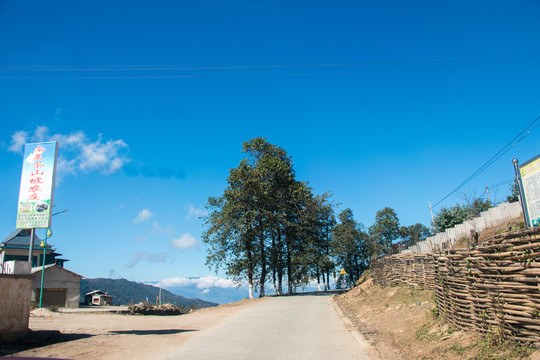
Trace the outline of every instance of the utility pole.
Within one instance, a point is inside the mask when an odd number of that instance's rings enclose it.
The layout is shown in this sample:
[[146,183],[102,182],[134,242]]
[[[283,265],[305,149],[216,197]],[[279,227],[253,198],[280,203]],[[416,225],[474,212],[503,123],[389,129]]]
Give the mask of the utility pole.
[[486,185],[487,198],[488,202],[490,202],[490,198],[488,185],[487,187]]
[[434,221],[434,217],[432,209],[431,201],[429,201],[429,205],[431,214],[432,222]]
[[530,226],[528,222],[528,214],[527,209],[525,204],[524,191],[521,177],[519,169],[519,163],[517,158],[512,159],[513,166],[514,164],[515,175],[518,185],[520,196],[519,194],[519,199],[522,209],[522,211],[524,219],[525,228],[529,230]]

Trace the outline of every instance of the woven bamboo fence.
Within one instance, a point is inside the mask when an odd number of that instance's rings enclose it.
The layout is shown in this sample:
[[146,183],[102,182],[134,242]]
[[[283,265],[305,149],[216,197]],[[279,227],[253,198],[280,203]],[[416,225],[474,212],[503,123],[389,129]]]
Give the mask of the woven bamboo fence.
[[373,261],[370,266],[374,282],[382,286],[403,286],[422,289],[435,289],[439,313],[455,326],[462,329],[470,329],[495,335],[503,338],[527,342],[540,348],[540,229],[534,229],[497,235],[487,239],[473,249],[449,250],[443,254],[400,254],[384,257]]
[[435,289],[435,263],[433,254],[398,254],[377,259],[371,262],[370,267],[372,274],[375,283],[383,286],[402,286],[421,289]]
[[536,230],[499,234],[490,238],[474,249],[456,250],[435,256],[436,290],[439,312],[458,328],[475,330],[495,334],[503,338],[529,342],[540,347],[540,261],[540,232]]

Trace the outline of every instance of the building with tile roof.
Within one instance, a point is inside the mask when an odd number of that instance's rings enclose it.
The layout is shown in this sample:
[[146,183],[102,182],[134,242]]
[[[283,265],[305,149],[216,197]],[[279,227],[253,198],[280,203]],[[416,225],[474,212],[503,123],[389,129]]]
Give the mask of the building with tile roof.
[[[0,245],[0,264],[9,261],[28,261],[31,230],[29,229],[18,229],[10,234]],[[55,264],[62,268],[65,262],[70,260],[59,258],[62,254],[56,252],[56,251],[49,242],[45,247],[45,265]],[[42,239],[35,234],[33,244],[33,250],[32,267],[40,266],[43,265],[43,247],[41,247]]]
[[[61,254],[56,252],[55,248],[49,243],[42,247],[42,239],[34,234],[33,244],[32,265],[30,272],[33,279],[32,288],[31,303],[38,307],[41,297],[43,307],[53,306],[74,308],[79,306],[79,302],[80,280],[82,276],[75,273],[64,268],[64,263],[69,260],[60,258]],[[0,243],[0,273],[4,272],[10,266],[3,266],[23,262],[28,263],[31,233],[31,229],[20,229],[13,232]],[[43,269],[44,269],[43,280],[43,295],[41,295],[41,282]]]

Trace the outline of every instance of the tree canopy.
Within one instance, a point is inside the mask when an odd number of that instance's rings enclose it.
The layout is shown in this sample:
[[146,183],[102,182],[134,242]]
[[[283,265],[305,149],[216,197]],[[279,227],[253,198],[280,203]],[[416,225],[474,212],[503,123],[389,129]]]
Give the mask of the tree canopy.
[[353,285],[360,277],[363,271],[368,268],[369,250],[369,237],[362,224],[358,223],[354,220],[352,210],[347,208],[339,214],[340,223],[334,227],[334,238],[332,244],[337,263],[342,265],[342,268],[347,272],[349,285]]
[[247,282],[249,289],[249,296],[253,298],[256,287],[260,296],[264,296],[267,283],[272,284],[276,293],[291,292],[315,280],[321,289],[328,289],[330,285],[330,274],[337,268],[342,268],[349,274],[345,281],[352,286],[369,265],[370,259],[393,252],[399,239],[405,244],[412,244],[430,232],[422,224],[400,227],[399,218],[392,208],[387,207],[377,212],[374,224],[367,230],[363,225],[355,220],[351,209],[345,209],[339,215],[339,222],[335,219],[334,211],[336,204],[332,202],[330,193],[316,195],[307,183],[296,178],[292,160],[285,150],[259,137],[243,143],[242,151],[245,155],[238,165],[230,170],[226,187],[220,196],[208,198],[206,205],[208,213],[204,218],[205,229],[201,240],[208,246],[207,265],[216,270],[223,269],[228,277],[240,284]]
[[206,230],[201,238],[208,246],[207,264],[217,269],[224,268],[227,274],[238,282],[247,280],[252,298],[254,286],[259,286],[259,296],[265,296],[265,283],[271,279],[277,293],[283,293],[283,280],[286,279],[288,291],[293,292],[296,287],[306,282],[314,275],[323,280],[325,287],[328,282],[330,270],[334,268],[330,255],[331,228],[334,222],[333,208],[329,201],[330,194],[315,196],[308,184],[296,179],[291,159],[284,150],[259,137],[243,143],[243,152],[247,155],[236,168],[231,169],[223,195],[219,197],[209,197],[206,208],[210,211],[205,218]]
[[432,221],[432,225],[435,232],[442,232],[449,228],[480,215],[480,213],[487,210],[492,207],[492,203],[488,200],[485,200],[481,198],[475,198],[464,205],[457,204],[453,207],[448,208],[443,206]]
[[398,216],[394,209],[386,207],[376,213],[374,224],[370,228],[370,234],[374,240],[374,252],[379,255],[386,255],[392,253],[392,244],[400,237],[400,224]]

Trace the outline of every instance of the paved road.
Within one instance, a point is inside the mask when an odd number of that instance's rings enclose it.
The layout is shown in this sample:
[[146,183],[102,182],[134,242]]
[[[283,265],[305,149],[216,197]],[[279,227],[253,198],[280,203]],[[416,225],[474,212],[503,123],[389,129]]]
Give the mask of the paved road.
[[245,309],[226,321],[208,330],[199,333],[173,351],[165,355],[160,359],[235,359],[315,359],[369,359],[367,352],[369,346],[350,324],[345,322],[336,309],[330,295],[303,295],[283,297],[272,297]]

